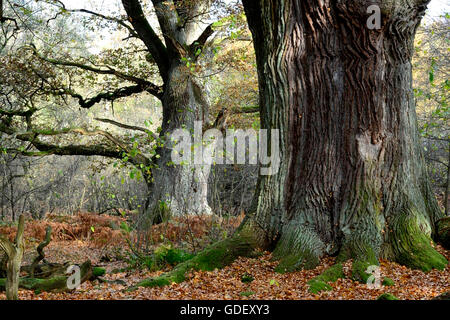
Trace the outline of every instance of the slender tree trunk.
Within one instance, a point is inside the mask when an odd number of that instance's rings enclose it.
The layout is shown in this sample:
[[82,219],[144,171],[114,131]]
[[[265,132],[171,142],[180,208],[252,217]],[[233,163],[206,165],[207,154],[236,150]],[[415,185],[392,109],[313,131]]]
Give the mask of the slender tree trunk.
[[6,239],[0,236],[0,248],[5,252],[7,257],[6,270],[7,275],[6,286],[6,298],[9,300],[18,300],[18,293],[20,270],[22,260],[24,251],[24,216],[20,214],[18,227],[15,242],[13,243]]
[[412,267],[428,270],[434,267],[443,268],[448,262],[430,246],[435,222],[442,216],[429,185],[417,131],[415,107],[412,85],[411,59],[415,32],[425,11],[428,1],[391,1],[380,4],[382,17],[380,29],[369,29],[366,23],[368,19],[367,8],[378,1],[356,1],[244,0],[244,6],[254,39],[258,68],[262,127],[280,129],[281,166],[278,175],[260,177],[252,211],[247,225],[257,230],[260,243],[265,247],[275,247],[274,255],[280,259],[280,269],[284,271],[304,267],[314,267],[323,254],[340,255],[341,259],[354,258],[366,261],[376,261],[380,256]]

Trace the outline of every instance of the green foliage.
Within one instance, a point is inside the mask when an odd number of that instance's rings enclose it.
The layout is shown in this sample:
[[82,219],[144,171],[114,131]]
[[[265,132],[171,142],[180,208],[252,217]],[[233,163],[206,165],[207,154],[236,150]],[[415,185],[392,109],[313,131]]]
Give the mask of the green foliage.
[[128,263],[128,269],[139,269],[146,268],[152,271],[160,270],[170,265],[174,266],[180,263],[190,260],[193,256],[193,255],[183,250],[177,248],[173,248],[171,244],[165,245],[164,244],[157,247],[151,255],[144,255],[136,252],[135,250],[127,251],[127,257],[123,259]]
[[252,291],[244,291],[246,292],[242,292],[241,291],[240,296],[247,297],[251,296],[252,295],[256,293]]
[[249,283],[253,281],[254,279],[254,277],[250,274],[246,272],[246,273],[243,274],[241,278],[241,282],[245,283]]
[[126,222],[122,221],[120,224],[120,229],[124,231],[125,233],[129,234],[131,232],[131,228],[130,227]]

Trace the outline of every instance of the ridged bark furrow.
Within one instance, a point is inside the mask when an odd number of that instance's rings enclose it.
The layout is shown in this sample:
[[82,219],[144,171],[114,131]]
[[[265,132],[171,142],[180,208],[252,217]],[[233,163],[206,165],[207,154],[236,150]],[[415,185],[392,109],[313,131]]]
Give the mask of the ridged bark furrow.
[[[416,268],[428,269],[421,256],[432,260],[431,267],[442,267],[443,259],[431,246],[406,245],[402,249],[397,243],[400,238],[407,243],[414,239],[422,243],[435,233],[434,223],[442,216],[430,188],[418,136],[412,82],[411,61],[414,36],[429,1],[394,1],[379,3],[383,15],[381,29],[369,29],[366,24],[369,14],[365,11],[374,1],[318,1],[244,0],[244,6],[255,42],[260,88],[261,122],[263,128],[280,128],[281,167],[276,177],[260,177],[252,217],[266,232],[263,242],[269,247],[277,244],[278,257],[290,258],[292,266],[300,265],[305,252],[311,252],[311,239],[315,238],[315,251],[355,259],[364,263],[375,263],[379,257],[386,257]],[[421,221],[417,225],[407,221]]]

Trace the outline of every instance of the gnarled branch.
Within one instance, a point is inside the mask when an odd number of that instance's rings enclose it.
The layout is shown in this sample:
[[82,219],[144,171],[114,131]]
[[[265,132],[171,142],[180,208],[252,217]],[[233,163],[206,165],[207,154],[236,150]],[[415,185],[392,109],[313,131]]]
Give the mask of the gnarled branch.
[[146,18],[139,0],[122,0],[123,6],[134,29],[141,40],[145,45],[151,54],[157,64],[162,78],[167,80],[168,72],[170,66],[167,49],[153,29]]

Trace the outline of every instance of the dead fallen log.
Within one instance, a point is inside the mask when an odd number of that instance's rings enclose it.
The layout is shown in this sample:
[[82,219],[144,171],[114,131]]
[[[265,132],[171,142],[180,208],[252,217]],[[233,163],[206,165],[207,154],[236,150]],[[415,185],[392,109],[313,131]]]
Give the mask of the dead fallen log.
[[[38,291],[51,291],[55,290],[60,291],[71,291],[74,289],[69,289],[67,283],[68,285],[69,276],[65,275],[58,275],[53,277],[43,279],[39,278],[23,277],[19,279],[19,288]],[[93,267],[89,259],[80,266],[80,284],[92,278],[93,274]],[[4,291],[6,286],[6,279],[2,278],[4,279],[0,279],[0,291]]]

